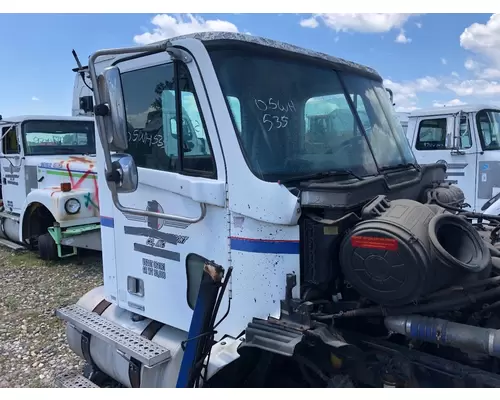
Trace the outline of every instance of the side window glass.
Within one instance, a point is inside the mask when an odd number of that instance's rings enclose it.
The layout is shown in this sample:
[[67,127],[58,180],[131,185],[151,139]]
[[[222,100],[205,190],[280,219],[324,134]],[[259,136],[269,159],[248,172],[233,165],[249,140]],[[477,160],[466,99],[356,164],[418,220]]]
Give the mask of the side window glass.
[[212,175],[215,171],[215,164],[212,155],[203,120],[197,98],[195,94],[194,86],[187,68],[184,64],[179,64],[179,73],[178,78],[181,95],[182,135],[183,141],[182,145],[183,157],[183,170],[187,172],[196,172],[206,175]]
[[122,84],[127,118],[128,138],[128,147],[127,152],[132,155],[138,167],[167,171],[176,171],[178,161],[177,140],[170,137],[170,124],[164,125],[164,118],[169,115],[175,119],[174,80],[174,67],[171,63],[156,66],[128,72],[122,74]]
[[227,98],[232,115],[233,115],[234,121],[236,123],[237,131],[241,134],[242,129],[241,114],[241,105],[239,99],[235,97],[231,96],[227,96]]
[[440,118],[438,119],[430,119],[421,121],[419,125],[416,147],[417,150],[442,150],[446,148],[446,144],[447,118]]
[[19,147],[16,132],[16,127],[9,127],[11,126],[2,128],[2,148],[3,154],[19,154]]
[[[173,63],[169,63],[121,74],[127,116],[129,147],[128,151],[134,158],[138,167],[173,172],[182,172],[194,175],[214,177],[216,168],[203,119],[188,68],[180,62],[177,69]],[[176,103],[176,89],[180,88],[180,111]],[[180,112],[182,122],[178,124],[177,117]]]

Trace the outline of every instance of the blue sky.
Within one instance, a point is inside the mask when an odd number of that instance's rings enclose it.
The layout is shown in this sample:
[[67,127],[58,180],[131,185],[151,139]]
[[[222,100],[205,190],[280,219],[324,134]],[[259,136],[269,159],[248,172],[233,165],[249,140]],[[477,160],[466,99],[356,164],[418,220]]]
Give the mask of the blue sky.
[[394,90],[398,111],[451,104],[482,102],[500,104],[500,14],[225,14],[8,14],[0,14],[0,36],[2,40],[2,55],[0,65],[0,114],[5,117],[22,114],[70,114],[74,74],[71,70],[75,65],[71,52],[74,47],[83,63],[93,51],[103,48],[126,46],[199,30],[220,30],[246,32],[303,46],[368,65],[376,69],[384,77],[386,86]]

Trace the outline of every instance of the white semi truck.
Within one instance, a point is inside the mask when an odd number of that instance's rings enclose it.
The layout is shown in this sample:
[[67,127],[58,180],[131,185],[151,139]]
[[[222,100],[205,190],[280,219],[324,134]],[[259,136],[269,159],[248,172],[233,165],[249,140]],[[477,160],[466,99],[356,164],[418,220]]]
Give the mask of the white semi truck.
[[[68,346],[87,362],[82,375],[69,372],[58,378],[59,386],[98,388],[109,378],[129,387],[500,387],[496,366],[500,351],[500,324],[494,313],[500,299],[498,281],[497,216],[480,215],[483,224],[474,227],[468,220],[479,215],[463,210],[464,194],[457,186],[446,184],[444,164],[418,165],[377,72],[365,66],[276,41],[240,34],[211,32],[182,36],[146,46],[96,51],[89,59],[97,132],[97,162],[102,236],[104,286],[91,290],[75,304],[59,308],[55,313],[67,323]],[[311,122],[310,114],[332,102],[344,111],[334,115],[349,117],[350,130]],[[190,124],[200,123],[198,135],[206,141],[206,153],[192,152]],[[114,56],[112,64],[98,72],[96,61],[100,56]]]
[[409,114],[407,120],[408,127],[407,136],[413,151],[419,163],[441,163],[447,166],[446,180],[460,187],[465,192],[465,199],[472,211],[483,211],[489,214],[500,214],[500,108],[492,105],[482,104],[472,104],[460,106],[423,109],[414,111]]
[[1,171],[0,244],[16,249],[26,247],[38,250],[41,258],[51,260],[76,254],[78,248],[100,250],[101,246],[99,202],[96,171],[95,138],[95,127],[93,118],[86,117],[46,116],[23,116],[0,118],[0,159]]

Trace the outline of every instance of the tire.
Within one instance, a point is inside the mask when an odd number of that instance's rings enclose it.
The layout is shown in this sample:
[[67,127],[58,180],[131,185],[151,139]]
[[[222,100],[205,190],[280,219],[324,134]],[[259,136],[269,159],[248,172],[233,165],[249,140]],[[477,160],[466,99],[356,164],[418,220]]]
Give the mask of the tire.
[[50,261],[54,261],[59,259],[57,250],[57,246],[51,235],[48,232],[38,237],[38,250],[40,258],[44,260]]

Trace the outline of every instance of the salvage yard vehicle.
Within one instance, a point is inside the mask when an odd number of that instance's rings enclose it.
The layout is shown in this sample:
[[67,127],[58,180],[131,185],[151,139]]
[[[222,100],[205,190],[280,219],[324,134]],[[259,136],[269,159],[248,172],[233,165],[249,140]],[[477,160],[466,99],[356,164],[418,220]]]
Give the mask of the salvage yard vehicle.
[[[110,379],[131,387],[500,387],[497,365],[500,354],[500,322],[494,312],[500,301],[498,231],[498,217],[463,211],[464,192],[445,182],[446,167],[438,163],[418,165],[377,72],[371,68],[280,42],[243,34],[210,32],[187,35],[145,46],[97,51],[89,59],[98,134],[97,157],[103,249],[104,285],[87,292],[77,303],[56,309],[56,315],[65,322],[69,347],[87,362],[82,374],[68,372],[56,378],[58,386],[98,388]],[[320,103],[336,103],[354,122],[350,132],[337,132],[332,125],[316,133],[319,123],[310,123],[309,114]],[[189,119],[207,141],[207,154],[191,155],[184,120]],[[175,92],[175,133],[172,127],[170,105],[163,113],[165,91]],[[153,110],[165,115],[156,133],[148,130],[148,116]],[[96,74],[96,57],[116,55],[112,65]],[[137,147],[133,132],[147,138],[144,146]],[[371,126],[364,124],[357,110],[365,112]]]
[[100,250],[100,222],[98,192],[95,163],[95,127],[93,118],[85,117],[45,116],[18,116],[0,120],[1,194],[2,204],[0,212],[1,244],[16,249],[24,247],[37,250],[42,259],[52,260],[76,254],[78,248]]
[[403,128],[403,130],[405,133],[406,134],[408,127],[408,119],[409,113],[407,112],[397,112],[397,116],[399,119]]
[[471,211],[481,210],[486,211],[485,204],[495,196],[500,193],[500,108],[491,105],[472,104],[460,106],[424,109],[411,112],[408,116],[408,125],[407,136],[412,146],[413,151],[419,163],[441,163],[447,166],[446,181],[457,185],[465,192],[465,200]]

